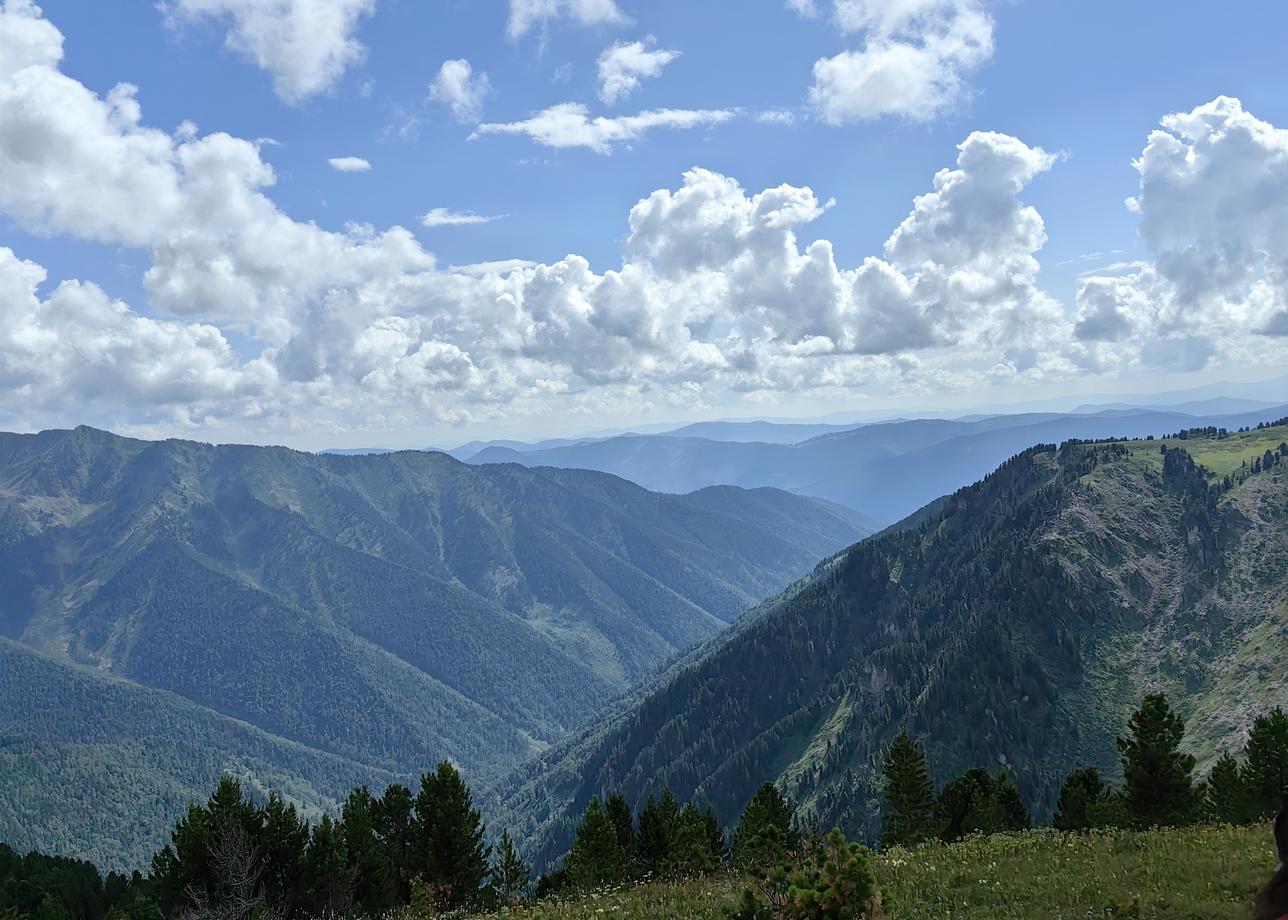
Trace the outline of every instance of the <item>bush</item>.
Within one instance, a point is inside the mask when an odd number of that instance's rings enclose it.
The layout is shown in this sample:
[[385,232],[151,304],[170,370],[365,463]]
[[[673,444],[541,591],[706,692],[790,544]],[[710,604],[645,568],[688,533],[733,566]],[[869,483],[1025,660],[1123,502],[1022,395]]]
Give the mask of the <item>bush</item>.
[[731,920],[854,920],[859,917],[874,920],[882,916],[880,901],[868,851],[859,844],[847,842],[840,830],[833,829],[818,847],[811,847],[797,863],[786,861],[771,869],[757,886],[745,890],[737,907],[730,912]]

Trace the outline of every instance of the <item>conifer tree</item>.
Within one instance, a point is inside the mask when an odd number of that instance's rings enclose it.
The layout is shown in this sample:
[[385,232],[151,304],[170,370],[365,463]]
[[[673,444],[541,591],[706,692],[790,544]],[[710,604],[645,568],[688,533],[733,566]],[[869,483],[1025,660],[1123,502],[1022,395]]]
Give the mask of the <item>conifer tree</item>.
[[393,784],[387,788],[383,796],[377,801],[375,809],[376,832],[392,865],[392,875],[398,901],[405,903],[409,897],[409,880],[418,872],[413,812],[414,800],[410,789],[400,784]]
[[1206,786],[1206,806],[1209,817],[1216,821],[1229,824],[1242,824],[1248,819],[1248,794],[1244,779],[1244,775],[1237,761],[1227,752],[1220,757],[1210,772]]
[[1264,819],[1273,815],[1279,807],[1282,795],[1288,794],[1288,716],[1281,707],[1255,719],[1250,731],[1246,751],[1245,781],[1251,813],[1249,818]]
[[1096,768],[1092,767],[1076,771],[1067,778],[1062,786],[1053,820],[1053,827],[1059,830],[1070,831],[1088,830],[1093,826],[1091,810],[1106,792],[1106,786]]
[[515,904],[526,895],[531,884],[531,871],[519,854],[507,831],[503,831],[496,849],[496,862],[492,870],[493,884],[503,903],[509,905]]
[[885,810],[885,829],[881,841],[883,847],[915,845],[933,835],[933,819],[935,807],[935,796],[923,751],[904,729],[895,739],[887,753],[883,767]]
[[1198,803],[1193,783],[1194,757],[1178,750],[1184,735],[1184,721],[1171,708],[1163,694],[1146,696],[1140,708],[1129,720],[1130,737],[1117,739],[1123,767],[1125,800],[1130,820],[1139,827],[1184,825],[1195,820]]
[[625,876],[625,855],[618,841],[617,831],[599,799],[595,797],[588,805],[581,824],[577,830],[567,862],[569,877],[573,885],[584,890],[620,882]]
[[347,862],[354,877],[354,902],[367,913],[374,916],[396,905],[398,897],[392,854],[380,837],[380,804],[365,787],[359,787],[351,792],[342,809]]
[[797,839],[792,827],[792,812],[785,799],[772,783],[765,783],[759,788],[743,811],[734,835],[733,856],[736,863],[744,868],[765,867],[781,861],[787,853],[796,849]]
[[618,842],[628,862],[634,858],[637,847],[636,835],[632,813],[624,797],[619,793],[610,796],[607,801],[606,811],[616,831]]
[[660,801],[656,801],[650,797],[639,819],[638,849],[641,860],[649,869],[656,870],[662,868],[670,857],[673,838],[678,828],[679,808],[669,788],[666,788]]
[[449,762],[442,762],[435,773],[422,776],[421,787],[415,803],[414,831],[422,877],[425,884],[435,891],[439,906],[448,909],[457,909],[475,904],[480,896],[483,882],[489,871],[490,847],[484,843],[484,829],[479,811],[475,809],[470,791],[455,768]]
[[349,864],[343,826],[324,813],[319,823],[313,826],[305,855],[306,870],[309,881],[308,902],[313,916],[341,916],[347,913],[352,904],[354,874]]

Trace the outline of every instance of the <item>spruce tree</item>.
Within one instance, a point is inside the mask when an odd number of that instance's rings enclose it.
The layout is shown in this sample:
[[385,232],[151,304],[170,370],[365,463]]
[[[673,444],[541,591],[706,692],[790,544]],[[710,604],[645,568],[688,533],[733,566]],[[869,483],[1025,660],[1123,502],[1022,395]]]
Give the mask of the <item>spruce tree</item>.
[[633,818],[630,808],[622,794],[613,794],[607,800],[606,811],[616,831],[618,842],[627,858],[628,862],[634,858],[637,847],[636,835]]
[[1088,830],[1093,826],[1092,809],[1106,792],[1106,786],[1096,768],[1092,767],[1076,771],[1067,778],[1062,786],[1053,820],[1053,827],[1059,830],[1070,831]]
[[470,791],[455,768],[449,762],[442,762],[435,773],[422,776],[421,787],[415,803],[414,831],[420,874],[425,884],[434,890],[439,907],[451,910],[473,905],[481,895],[483,880],[488,874],[491,849],[484,841],[484,829],[479,811],[475,809]]
[[519,854],[507,831],[503,831],[496,849],[496,862],[492,872],[493,885],[505,905],[514,905],[526,895],[531,884],[531,871]]
[[1131,822],[1138,827],[1185,825],[1195,820],[1198,803],[1193,783],[1194,757],[1180,752],[1179,748],[1184,736],[1184,721],[1171,708],[1163,694],[1146,696],[1140,708],[1129,720],[1130,737],[1117,739],[1123,768],[1126,805]]
[[572,884],[583,890],[619,883],[625,876],[625,855],[618,841],[617,831],[599,799],[595,797],[588,805],[581,824],[577,830],[567,862],[567,870]]
[[733,855],[735,862],[743,868],[767,867],[781,861],[788,852],[796,849],[796,836],[792,828],[792,812],[785,799],[772,783],[765,783],[759,788],[743,811],[734,834]]
[[1206,786],[1206,804],[1208,815],[1214,821],[1235,825],[1244,823],[1248,817],[1248,794],[1244,779],[1244,775],[1237,761],[1227,752],[1220,757],[1210,772]]
[[892,743],[883,764],[885,829],[881,841],[882,847],[915,845],[933,835],[933,819],[935,808],[935,796],[924,754],[919,745],[903,729]]
[[678,828],[679,808],[669,788],[664,790],[661,801],[655,801],[651,795],[639,819],[638,850],[641,860],[649,870],[656,870],[662,868],[670,857],[673,838]]
[[305,854],[306,874],[309,881],[307,902],[312,916],[343,916],[352,907],[354,874],[349,864],[342,825],[324,814],[319,823],[313,826]]
[[351,792],[342,809],[342,819],[348,864],[354,875],[354,902],[368,914],[374,916],[394,906],[398,899],[396,872],[390,850],[385,846],[381,836],[380,802],[374,798],[366,787],[359,787]]
[[1251,813],[1249,818],[1266,819],[1275,814],[1280,805],[1281,797],[1288,792],[1288,716],[1281,707],[1255,719],[1250,731],[1246,751],[1245,781]]

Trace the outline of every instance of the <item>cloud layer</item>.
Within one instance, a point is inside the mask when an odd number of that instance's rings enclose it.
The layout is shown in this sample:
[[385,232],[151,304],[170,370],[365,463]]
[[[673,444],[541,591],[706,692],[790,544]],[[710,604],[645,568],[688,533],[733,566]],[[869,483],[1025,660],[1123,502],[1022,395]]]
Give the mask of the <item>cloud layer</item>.
[[[1087,278],[1068,309],[1039,288],[1039,259],[1047,228],[1024,191],[1059,164],[1051,154],[1002,133],[972,132],[876,254],[852,266],[839,264],[830,241],[804,235],[833,204],[807,188],[784,185],[752,192],[718,172],[696,168],[639,201],[627,216],[620,268],[600,271],[575,253],[551,264],[509,263],[444,269],[407,229],[350,225],[340,233],[290,218],[269,197],[276,177],[254,142],[185,125],[170,133],[147,126],[133,88],[123,84],[100,96],[62,72],[62,35],[26,1],[9,0],[0,12],[0,212],[30,231],[145,252],[147,304],[125,305],[89,281],[58,280],[11,248],[0,250],[0,416],[34,425],[92,414],[101,424],[242,425],[272,430],[410,427],[499,418],[728,404],[804,393],[909,392],[1153,367],[1189,369],[1213,360],[1282,364],[1288,354],[1288,135],[1224,98],[1164,119],[1139,158],[1140,192],[1133,200],[1150,258],[1129,274]],[[594,120],[575,108],[518,129],[552,145],[606,150],[677,115]],[[478,217],[433,211],[439,225]]]
[[360,20],[375,10],[376,0],[165,0],[161,5],[174,23],[200,19],[211,19],[228,25],[227,43],[230,48],[246,56],[272,75],[276,92],[286,101],[297,102],[332,88],[347,69],[365,56],[365,47],[354,37]]
[[[928,120],[956,106],[966,96],[966,78],[993,55],[993,22],[979,0],[832,0],[831,20],[842,34],[860,36],[860,47],[816,61],[809,99],[821,118],[834,124],[874,119],[891,115],[917,120]],[[821,15],[813,0],[788,0],[790,6],[806,17]]]

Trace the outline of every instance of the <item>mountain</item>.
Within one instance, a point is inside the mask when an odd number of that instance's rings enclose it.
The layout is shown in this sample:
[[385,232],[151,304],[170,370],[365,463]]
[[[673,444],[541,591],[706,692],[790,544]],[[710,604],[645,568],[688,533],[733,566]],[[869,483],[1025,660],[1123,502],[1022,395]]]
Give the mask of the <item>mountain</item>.
[[1139,410],[1081,414],[1034,413],[988,416],[964,420],[920,419],[874,423],[817,436],[796,444],[747,443],[668,435],[629,435],[551,448],[519,451],[498,447],[486,448],[469,459],[471,463],[510,462],[532,467],[547,466],[599,470],[617,475],[656,491],[684,493],[716,483],[748,487],[768,486],[822,498],[857,510],[884,524],[899,520],[930,501],[980,478],[1008,457],[1033,444],[1071,439],[1159,436],[1191,427],[1212,426],[1236,429],[1284,416],[1288,407],[1278,406],[1251,412],[1199,417],[1168,411]]
[[[753,602],[781,590],[822,555],[847,546],[866,532],[854,513],[821,501],[768,490],[714,489],[686,496],[659,495],[603,473],[503,466],[470,467],[439,453],[412,452],[354,457],[177,441],[147,442],[83,428],[0,437],[0,631],[7,660],[27,651],[39,654],[32,681],[0,680],[7,744],[124,744],[125,736],[86,736],[89,721],[163,718],[147,710],[161,696],[126,692],[121,683],[87,683],[90,672],[163,694],[167,705],[201,709],[203,725],[242,724],[308,755],[341,759],[355,770],[409,774],[447,757],[476,779],[503,770],[557,740],[674,654],[716,634]],[[251,762],[229,741],[210,742],[210,755],[243,764],[257,786],[292,789],[308,783],[319,802],[329,793],[270,744]],[[13,719],[74,683],[84,700],[65,707],[67,736]],[[176,788],[176,774],[148,759],[140,788]],[[19,784],[45,776],[41,759],[18,757]],[[95,758],[82,746],[77,762],[87,770]],[[128,811],[136,804],[123,795],[115,806]],[[101,769],[131,771],[105,758]],[[0,827],[11,803],[0,797]],[[59,812],[51,820],[75,823],[75,816]],[[65,787],[49,794],[74,801]]]
[[[734,819],[761,781],[775,780],[805,817],[871,837],[879,828],[879,797],[873,779],[886,746],[903,725],[924,741],[939,781],[973,766],[1006,767],[1035,815],[1050,816],[1063,776],[1086,764],[1117,773],[1115,738],[1145,691],[1165,690],[1177,701],[1202,764],[1241,740],[1254,713],[1288,701],[1288,455],[1288,425],[1223,438],[1047,445],[1027,449],[989,475],[898,526],[823,561],[810,575],[746,615],[737,626],[678,660],[640,695],[619,702],[602,720],[520,768],[491,791],[494,819],[521,839],[535,840],[542,863],[564,850],[573,820],[592,796],[620,790],[634,806],[669,786],[679,799],[707,800],[725,823]],[[1267,450],[1282,456],[1266,471],[1255,470]]]

